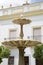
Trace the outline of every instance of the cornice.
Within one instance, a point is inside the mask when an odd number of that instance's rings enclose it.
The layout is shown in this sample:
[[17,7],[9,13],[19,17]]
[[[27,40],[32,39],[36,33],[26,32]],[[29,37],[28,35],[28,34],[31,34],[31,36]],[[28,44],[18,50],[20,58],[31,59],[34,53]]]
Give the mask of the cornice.
[[21,14],[25,17],[23,18],[34,16],[43,15],[43,10],[42,9],[40,10],[32,11],[28,12],[24,12],[22,13],[16,14],[6,15],[0,16],[0,20],[5,20],[12,19],[16,19],[20,18],[20,16]]
[[43,10],[35,10],[37,11],[32,11],[25,13],[24,12],[24,16],[29,17],[34,16],[43,15]]

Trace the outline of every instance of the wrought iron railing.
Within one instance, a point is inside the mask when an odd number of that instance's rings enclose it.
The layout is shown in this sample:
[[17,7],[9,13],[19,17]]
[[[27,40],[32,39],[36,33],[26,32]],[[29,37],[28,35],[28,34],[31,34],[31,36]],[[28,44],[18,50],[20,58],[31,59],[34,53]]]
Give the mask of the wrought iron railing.
[[28,40],[29,38],[33,40],[40,41],[41,42],[43,35],[34,35],[29,37],[28,35]]
[[[27,40],[31,40],[40,41],[40,43],[43,37],[43,35],[35,35],[33,36],[29,36],[28,35]],[[18,37],[11,37],[7,38],[4,38],[4,40],[20,40],[22,38]]]

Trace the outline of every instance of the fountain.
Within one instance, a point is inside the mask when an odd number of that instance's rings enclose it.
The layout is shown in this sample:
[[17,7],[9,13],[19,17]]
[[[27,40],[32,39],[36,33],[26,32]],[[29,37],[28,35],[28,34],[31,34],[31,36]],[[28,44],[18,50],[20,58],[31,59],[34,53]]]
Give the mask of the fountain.
[[31,23],[31,20],[27,19],[29,20],[25,19],[20,19],[22,18],[15,20],[11,21],[15,24],[20,24],[21,27],[20,36],[21,39],[15,40],[11,40],[3,42],[3,44],[7,46],[8,47],[9,46],[13,47],[17,47],[19,50],[19,65],[25,65],[24,60],[24,50],[25,48],[31,46],[29,47],[34,46],[36,45],[41,43],[40,42],[29,40],[23,40],[23,35],[24,37],[23,30],[23,26],[24,24],[28,24]]

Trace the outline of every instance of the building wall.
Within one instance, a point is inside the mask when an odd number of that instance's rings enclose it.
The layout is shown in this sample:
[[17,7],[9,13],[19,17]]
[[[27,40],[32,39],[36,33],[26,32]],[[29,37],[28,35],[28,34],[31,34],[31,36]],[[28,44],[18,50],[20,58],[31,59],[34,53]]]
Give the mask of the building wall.
[[[29,18],[32,22],[29,24],[23,26],[24,38],[24,39],[28,39],[28,35],[30,38],[29,39],[33,38],[30,36],[33,36],[33,28],[37,27],[41,27],[41,33],[43,36],[43,31],[42,33],[43,27],[43,15],[40,15],[38,16],[27,17],[28,20]],[[3,42],[5,38],[9,38],[9,33],[10,29],[17,29],[17,37],[19,37],[20,31],[20,25],[13,24],[12,21],[13,20],[2,20],[4,21],[0,21],[0,43],[2,40]],[[25,31],[26,31],[26,32],[25,33]]]

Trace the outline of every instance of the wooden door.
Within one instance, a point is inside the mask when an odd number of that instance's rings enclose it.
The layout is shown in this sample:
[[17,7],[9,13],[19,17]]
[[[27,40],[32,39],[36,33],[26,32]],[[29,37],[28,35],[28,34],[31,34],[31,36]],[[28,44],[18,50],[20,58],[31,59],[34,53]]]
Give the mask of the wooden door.
[[26,56],[24,58],[25,65],[29,65],[29,58],[30,57]]
[[36,60],[36,65],[43,65],[43,61],[40,61]]

